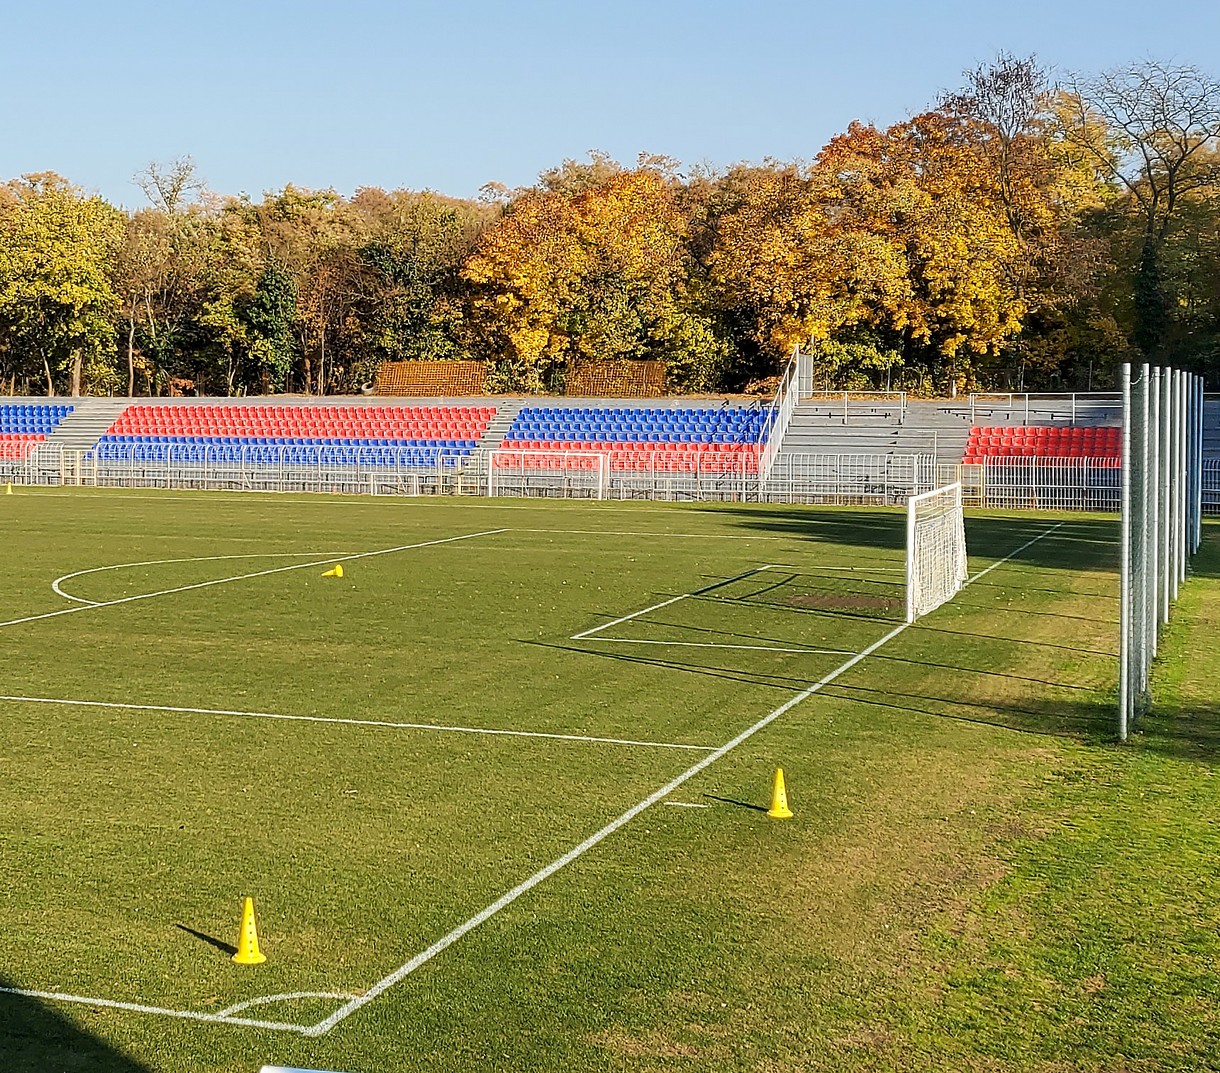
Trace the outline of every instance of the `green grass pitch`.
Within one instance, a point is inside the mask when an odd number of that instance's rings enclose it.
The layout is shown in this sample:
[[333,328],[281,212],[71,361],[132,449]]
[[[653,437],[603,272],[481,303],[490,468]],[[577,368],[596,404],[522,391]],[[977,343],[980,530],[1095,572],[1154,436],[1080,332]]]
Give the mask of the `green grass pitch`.
[[[948,606],[902,630],[903,514],[881,510],[19,490],[0,502],[0,1069],[251,1072],[265,1063],[334,1070],[1151,1070],[1200,1068],[1220,1053],[1215,744],[1220,555],[1212,528],[1157,665],[1157,711],[1127,749],[1111,743],[1117,612],[1115,520],[1020,513],[967,518],[973,583]],[[265,965],[232,964],[243,897],[254,897]],[[775,767],[784,767],[794,820],[765,817]]]

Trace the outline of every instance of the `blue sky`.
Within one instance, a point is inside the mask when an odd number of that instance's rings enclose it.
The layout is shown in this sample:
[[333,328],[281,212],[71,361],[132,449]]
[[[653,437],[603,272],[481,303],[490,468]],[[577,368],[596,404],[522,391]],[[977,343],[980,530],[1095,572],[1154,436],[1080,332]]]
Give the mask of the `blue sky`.
[[1037,57],[1058,71],[1091,71],[1145,58],[1200,65],[1219,76],[1220,2],[1181,0],[1168,4],[1075,0],[1004,2],[859,0],[834,4],[668,0],[603,4],[526,0],[516,3],[353,0],[349,3],[201,0],[196,4],[46,0],[19,5],[11,0],[0,24],[0,179],[51,169],[119,204],[134,208],[144,201],[132,178],[145,164],[190,154],[208,185],[219,193],[257,195],[289,183],[351,194],[359,186],[425,188],[472,197],[486,181],[526,185],[542,170],[596,147],[629,164],[641,150],[719,167],[739,161],[810,159],[854,118],[888,125],[926,107],[943,90],[961,85],[961,73],[1003,50]]

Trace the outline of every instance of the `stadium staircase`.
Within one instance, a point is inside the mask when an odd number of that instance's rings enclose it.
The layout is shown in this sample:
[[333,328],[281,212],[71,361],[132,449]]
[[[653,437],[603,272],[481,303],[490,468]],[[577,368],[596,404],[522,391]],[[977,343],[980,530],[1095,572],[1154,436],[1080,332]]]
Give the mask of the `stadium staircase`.
[[524,399],[500,399],[495,401],[497,407],[496,414],[487,427],[479,444],[480,449],[486,451],[493,451],[499,448],[522,407],[526,404]]
[[81,397],[70,399],[74,409],[55,429],[45,441],[47,446],[68,451],[89,451],[107,429],[132,402],[127,398],[97,398]]
[[871,454],[890,455],[935,454],[939,462],[956,463],[962,459],[970,429],[957,413],[935,402],[908,401],[904,415],[896,403],[849,402],[846,418],[841,401],[803,400],[798,403],[783,439],[779,454]]

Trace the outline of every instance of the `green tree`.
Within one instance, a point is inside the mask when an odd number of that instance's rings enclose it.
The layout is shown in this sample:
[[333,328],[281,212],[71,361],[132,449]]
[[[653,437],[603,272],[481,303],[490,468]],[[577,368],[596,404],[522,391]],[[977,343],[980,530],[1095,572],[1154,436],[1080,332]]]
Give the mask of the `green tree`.
[[0,203],[0,335],[13,375],[29,383],[41,375],[48,396],[64,391],[77,396],[89,390],[113,390],[118,381],[115,365],[115,322],[119,303],[109,279],[109,268],[122,236],[123,214],[98,197],[89,197],[55,173],[39,173],[8,183]]

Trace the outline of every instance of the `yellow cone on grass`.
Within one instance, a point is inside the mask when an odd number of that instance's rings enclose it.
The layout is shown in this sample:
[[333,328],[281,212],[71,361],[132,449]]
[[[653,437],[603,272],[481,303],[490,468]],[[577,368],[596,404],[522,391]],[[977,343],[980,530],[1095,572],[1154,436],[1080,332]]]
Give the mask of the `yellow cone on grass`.
[[337,564],[331,569],[323,573],[321,577],[329,577],[342,578],[344,574],[343,568],[341,563]]
[[783,819],[792,818],[794,814],[788,806],[784,776],[782,768],[777,768],[775,772],[771,804],[767,814],[770,818]]
[[256,923],[252,898],[246,896],[244,904],[238,948],[232,959],[235,963],[248,965],[259,964],[266,961],[266,957],[261,952],[259,948]]
[[11,482],[6,484],[6,488],[5,495],[13,495],[13,488]]

